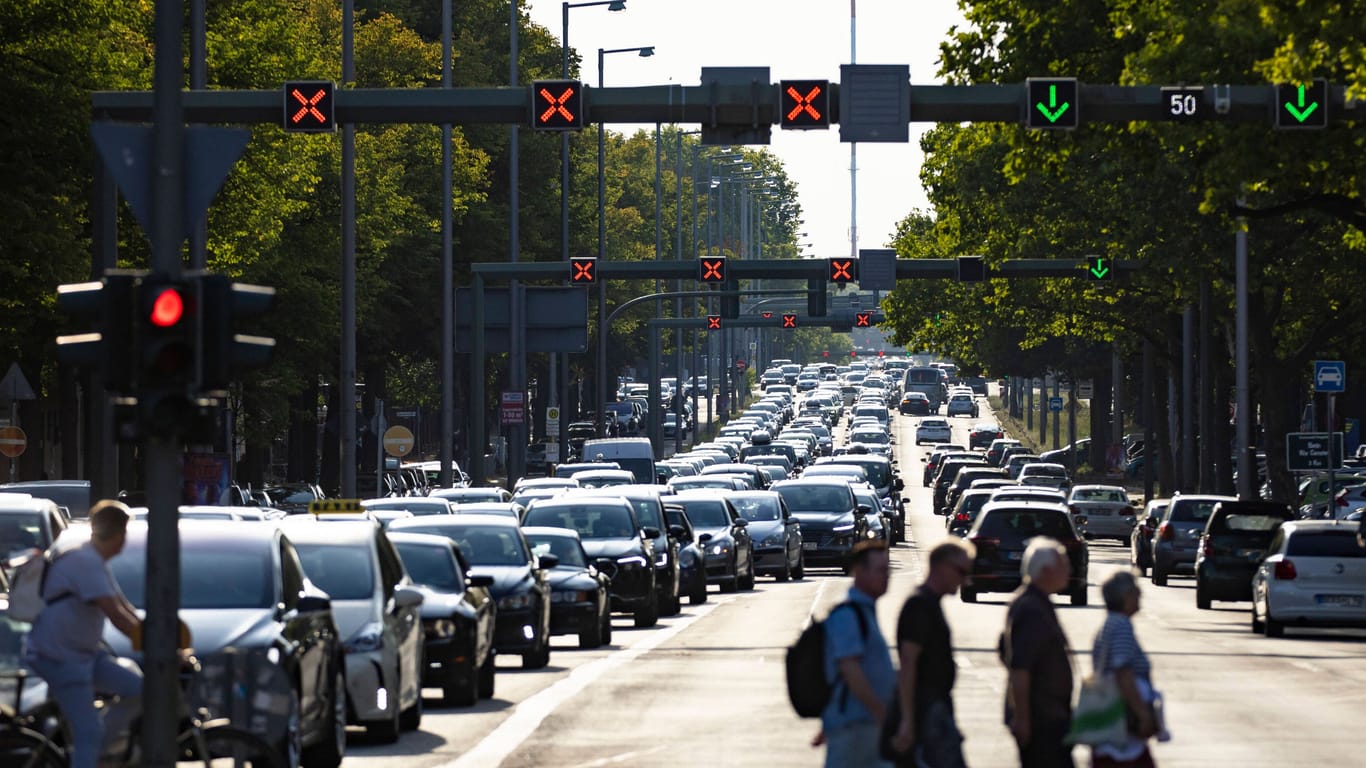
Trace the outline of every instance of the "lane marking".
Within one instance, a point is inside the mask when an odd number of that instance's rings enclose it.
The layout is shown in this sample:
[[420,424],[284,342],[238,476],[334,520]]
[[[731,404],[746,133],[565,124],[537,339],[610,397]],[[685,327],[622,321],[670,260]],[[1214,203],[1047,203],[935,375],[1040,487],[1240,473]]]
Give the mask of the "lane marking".
[[819,583],[818,589],[809,609],[806,621],[803,625],[803,629],[813,621],[816,610],[821,602],[823,594],[827,585],[831,583],[832,579],[822,579]]
[[733,602],[734,597],[711,601],[684,619],[613,654],[576,667],[567,676],[521,702],[509,717],[490,732],[474,747],[458,759],[441,764],[438,768],[495,768],[524,743],[557,708],[607,673],[627,664],[673,638],[718,607]]
[[667,748],[661,745],[647,750],[640,750],[623,753],[613,756],[602,758],[574,766],[571,768],[600,768],[611,765],[624,763],[636,758],[654,754]]

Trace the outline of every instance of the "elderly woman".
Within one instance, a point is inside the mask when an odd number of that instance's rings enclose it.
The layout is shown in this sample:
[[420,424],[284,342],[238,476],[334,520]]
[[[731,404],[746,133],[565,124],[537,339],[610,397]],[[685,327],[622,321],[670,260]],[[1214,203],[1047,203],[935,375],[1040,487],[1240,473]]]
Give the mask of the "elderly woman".
[[1097,674],[1112,674],[1128,710],[1129,736],[1125,742],[1092,747],[1092,768],[1153,768],[1155,764],[1148,748],[1148,739],[1157,733],[1153,705],[1155,693],[1151,683],[1151,664],[1135,636],[1131,618],[1139,610],[1140,590],[1134,575],[1127,571],[1117,571],[1102,583],[1101,590],[1107,613],[1106,621],[1096,637],[1093,648],[1093,667]]

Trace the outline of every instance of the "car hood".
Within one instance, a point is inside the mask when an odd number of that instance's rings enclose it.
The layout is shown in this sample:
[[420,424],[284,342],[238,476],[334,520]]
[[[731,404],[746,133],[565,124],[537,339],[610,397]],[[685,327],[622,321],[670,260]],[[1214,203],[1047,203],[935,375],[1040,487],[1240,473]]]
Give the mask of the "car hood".
[[586,553],[590,559],[600,558],[610,558],[614,559],[629,555],[643,555],[641,541],[635,538],[626,538],[622,539],[585,539],[581,541]]
[[331,602],[333,615],[340,637],[344,640],[348,639],[366,624],[380,619],[380,607],[373,600],[341,600],[333,599]]
[[528,565],[508,566],[480,565],[473,565],[470,573],[493,577],[493,584],[489,589],[491,597],[496,600],[515,592],[531,579],[531,570]]
[[413,588],[422,593],[424,599],[420,609],[420,615],[422,619],[432,619],[448,617],[455,613],[464,613],[469,611],[464,601],[465,592],[448,592],[435,590],[421,585],[414,585]]
[[838,513],[814,512],[792,512],[793,517],[797,518],[801,525],[806,526],[830,528],[848,522],[852,512],[847,511]]
[[784,530],[784,526],[781,520],[776,521],[751,521],[748,525],[748,531],[752,539],[756,542],[762,541],[774,535],[782,534]]
[[552,589],[559,591],[568,591],[573,590],[592,591],[597,589],[597,582],[586,570],[575,567],[571,568],[558,567],[550,571],[549,580]]
[[[229,647],[257,647],[268,645],[273,637],[276,624],[272,609],[252,608],[248,609],[183,609],[178,613],[189,629],[193,646],[197,654],[206,655],[217,653]],[[129,639],[113,627],[112,623],[106,623],[103,639],[118,657],[134,655]]]
[[728,527],[696,527],[695,532],[699,538],[705,534],[710,534],[712,542],[731,538],[731,529]]

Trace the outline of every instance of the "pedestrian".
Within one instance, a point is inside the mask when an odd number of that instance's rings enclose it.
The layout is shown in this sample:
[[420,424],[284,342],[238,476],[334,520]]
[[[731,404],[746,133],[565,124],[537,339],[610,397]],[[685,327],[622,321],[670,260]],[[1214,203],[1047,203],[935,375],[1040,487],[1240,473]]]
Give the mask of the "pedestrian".
[[1121,569],[1109,576],[1100,586],[1107,613],[1105,623],[1096,635],[1092,653],[1093,667],[1096,675],[1111,674],[1126,706],[1129,736],[1123,743],[1098,745],[1092,748],[1092,768],[1154,768],[1155,764],[1148,748],[1148,739],[1158,733],[1159,727],[1155,717],[1154,704],[1157,697],[1151,681],[1151,663],[1136,638],[1131,618],[1139,609],[1141,591],[1133,573]]
[[[27,640],[26,661],[45,680],[72,733],[70,768],[92,768],[100,761],[117,763],[126,751],[127,728],[140,709],[142,674],[130,660],[117,660],[100,645],[106,618],[139,647],[143,624],[111,575],[107,562],[124,549],[129,508],[119,501],[103,500],[89,509],[90,538],[82,542],[58,542],[44,582],[43,596],[47,603],[37,617]],[[95,709],[95,691],[118,697],[101,720]]]
[[955,720],[952,692],[956,677],[950,630],[942,609],[942,597],[955,594],[970,579],[975,552],[973,545],[957,537],[951,537],[932,548],[928,556],[929,570],[924,582],[904,603],[897,626],[897,640],[900,664],[896,702],[893,708],[898,717],[884,726],[884,733],[891,733],[890,748],[883,755],[892,758],[896,765],[911,768],[963,768],[965,764],[961,746],[963,739]]
[[1070,728],[1073,676],[1067,640],[1058,620],[1050,596],[1065,589],[1070,582],[1071,568],[1066,548],[1056,540],[1043,536],[1032,538],[1023,555],[1021,569],[1024,585],[1015,592],[1009,604],[1000,650],[1008,671],[1008,681],[1005,700],[1005,721],[1016,741],[1022,768],[1074,768],[1070,747],[1064,742]]
[[875,608],[876,600],[887,592],[890,574],[889,552],[884,542],[862,540],[851,549],[849,559],[853,581],[845,603],[836,606],[825,621],[825,675],[832,691],[830,700],[822,714],[822,731],[813,742],[813,746],[826,745],[825,768],[890,768],[890,764],[880,758],[878,746],[880,730],[894,689],[895,674],[889,650],[879,628]]

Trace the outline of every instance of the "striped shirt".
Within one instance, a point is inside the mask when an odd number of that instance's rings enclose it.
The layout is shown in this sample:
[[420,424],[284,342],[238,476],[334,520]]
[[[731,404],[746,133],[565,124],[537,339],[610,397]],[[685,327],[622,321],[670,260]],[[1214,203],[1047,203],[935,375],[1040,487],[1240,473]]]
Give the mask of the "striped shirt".
[[[1106,621],[1097,635],[1093,646],[1092,657],[1093,669],[1098,673],[1114,673],[1126,669],[1133,670],[1139,692],[1144,700],[1151,701],[1153,697],[1150,660],[1137,641],[1130,618],[1121,612],[1108,612]],[[1121,761],[1135,760],[1146,750],[1146,740],[1130,735],[1125,743],[1100,745],[1093,748],[1093,755],[1107,757]]]

